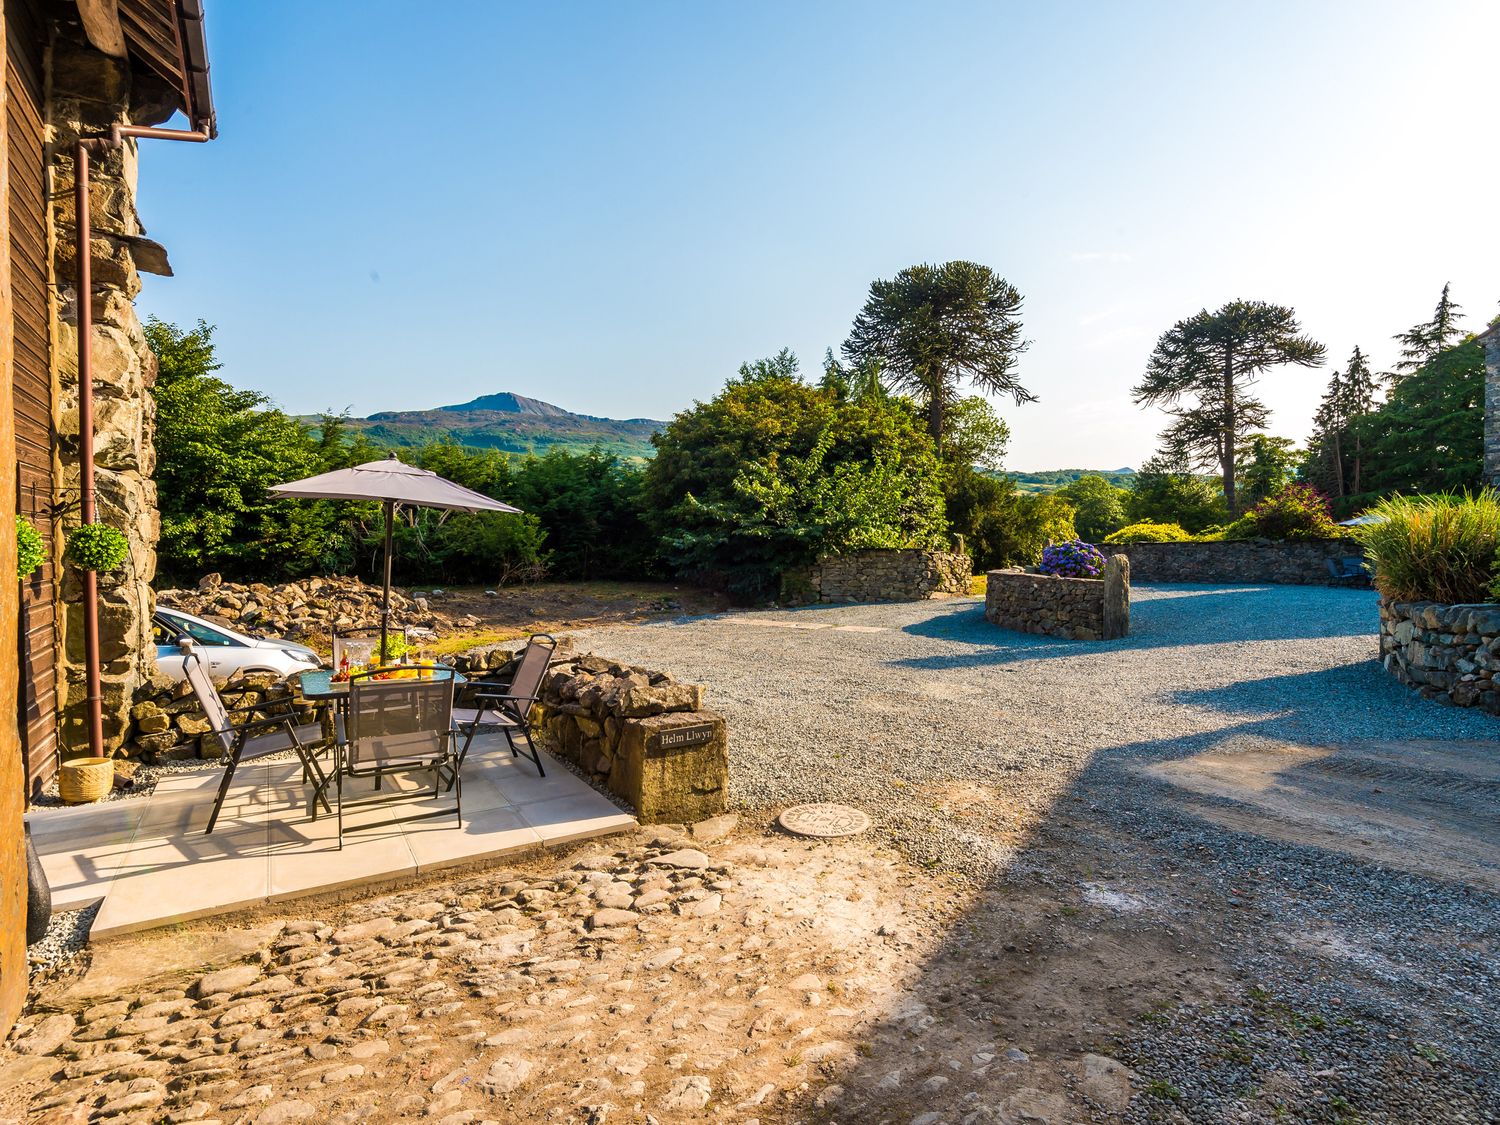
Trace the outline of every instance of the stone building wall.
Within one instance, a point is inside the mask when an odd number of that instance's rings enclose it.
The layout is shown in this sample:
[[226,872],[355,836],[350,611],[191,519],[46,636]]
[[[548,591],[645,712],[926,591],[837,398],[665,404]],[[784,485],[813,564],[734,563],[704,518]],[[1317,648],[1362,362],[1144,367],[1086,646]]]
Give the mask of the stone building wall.
[[1484,479],[1491,486],[1500,487],[1500,323],[1478,336],[1484,348],[1485,359],[1484,430]]
[[1361,545],[1350,539],[1287,541],[1254,540],[1199,543],[1145,543],[1123,544],[1108,548],[1130,557],[1133,581],[1149,583],[1256,583],[1321,585],[1330,584],[1327,561],[1363,556]]
[[[92,350],[95,414],[94,450],[97,518],[125,533],[130,546],[130,559],[118,575],[99,575],[99,619],[105,740],[109,751],[119,747],[128,733],[133,696],[155,671],[150,620],[159,523],[153,480],[155,407],[149,391],[157,370],[132,302],[140,290],[140,270],[170,274],[163,249],[146,238],[135,206],[137,171],[136,146],[131,143],[92,155],[91,174]],[[52,157],[53,343],[59,504],[66,530],[78,526],[80,452],[77,365],[76,219],[74,201],[74,144],[80,135],[98,136],[116,122],[147,124],[163,121],[170,112],[171,91],[89,46],[76,26],[60,26],[51,53],[48,113]],[[65,566],[61,591],[59,706],[63,747],[75,751],[87,746],[81,581],[75,570]]]
[[1115,639],[1129,634],[1129,562],[1118,554],[1109,559],[1102,579],[1061,577],[1015,568],[987,572],[985,614],[988,621],[1004,629],[1078,640]]
[[826,602],[907,601],[936,597],[969,594],[973,560],[966,554],[915,549],[876,549],[822,558],[810,569],[788,573],[783,583],[783,600],[795,602]]
[[1433,602],[1393,603],[1382,598],[1380,608],[1380,655],[1384,668],[1401,682],[1418,690],[1423,697],[1444,700],[1460,706],[1475,706],[1500,715],[1500,687],[1494,680],[1500,669],[1500,604],[1448,605]]

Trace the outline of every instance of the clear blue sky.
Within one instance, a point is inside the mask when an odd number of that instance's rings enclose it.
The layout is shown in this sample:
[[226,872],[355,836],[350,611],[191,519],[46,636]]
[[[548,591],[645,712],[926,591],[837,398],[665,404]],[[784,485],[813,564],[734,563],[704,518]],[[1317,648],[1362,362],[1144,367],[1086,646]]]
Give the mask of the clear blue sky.
[[[1012,468],[1135,466],[1151,452],[1162,417],[1128,401],[1156,337],[1177,319],[1240,296],[1291,304],[1340,364],[1358,342],[1381,368],[1395,360],[1390,336],[1428,315],[1445,280],[1477,326],[1500,301],[1493,49],[1500,40],[1500,5],[1493,2],[1133,3],[567,3],[209,0],[208,27],[221,137],[209,146],[143,144],[141,210],[150,232],[168,246],[178,277],[148,280],[140,309],[182,323],[213,322],[230,381],[263,390],[292,412],[423,408],[508,389],[593,415],[664,418],[715,391],[742,361],[793,347],[810,373],[844,337],[871,281],[915,262],[968,258],[990,265],[1022,290],[1030,348],[1019,370],[1040,403],[1000,407],[1013,428]],[[1264,381],[1275,432],[1302,439],[1327,372],[1294,370]]]

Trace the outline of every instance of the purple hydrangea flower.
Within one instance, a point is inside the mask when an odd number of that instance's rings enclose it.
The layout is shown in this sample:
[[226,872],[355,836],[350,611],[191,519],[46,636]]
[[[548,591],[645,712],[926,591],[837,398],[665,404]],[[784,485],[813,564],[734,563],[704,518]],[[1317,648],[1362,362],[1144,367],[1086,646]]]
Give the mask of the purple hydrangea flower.
[[1105,565],[1105,557],[1097,547],[1077,539],[1045,547],[1039,569],[1043,573],[1065,577],[1086,578],[1096,578],[1101,575]]

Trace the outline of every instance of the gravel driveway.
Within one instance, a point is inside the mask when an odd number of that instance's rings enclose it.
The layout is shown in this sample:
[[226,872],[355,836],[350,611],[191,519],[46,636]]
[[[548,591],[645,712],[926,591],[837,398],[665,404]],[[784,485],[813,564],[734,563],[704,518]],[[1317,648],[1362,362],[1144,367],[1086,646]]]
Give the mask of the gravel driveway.
[[730,732],[732,799],[750,807],[836,799],[865,807],[909,853],[977,870],[1015,856],[990,836],[965,832],[932,802],[935,789],[990,785],[1031,806],[1054,797],[1086,768],[1098,770],[1281,742],[1324,746],[1361,739],[1475,739],[1495,736],[1493,718],[1420,701],[1376,665],[1374,593],[1313,587],[1135,587],[1130,638],[1112,642],[1073,642],[998,630],[985,621],[979,599],[826,607],[724,615],[581,633],[579,646],[708,685],[710,706],[726,715]]
[[[995,630],[975,599],[743,613],[581,633],[581,647],[704,683],[730,725],[732,797],[752,814],[801,801],[842,800],[869,811],[887,838],[916,860],[967,872],[981,888],[968,918],[910,991],[931,1013],[921,1030],[924,1054],[983,1057],[998,1028],[1028,1049],[1036,1083],[1047,1058],[1098,1049],[1135,1069],[1135,1096],[1120,1118],[1135,1121],[1479,1122],[1500,1120],[1500,765],[1494,717],[1424,701],[1385,675],[1375,661],[1376,598],[1367,591],[1293,587],[1136,586],[1130,638],[1113,642],[1067,642]],[[1000,1121],[959,1084],[907,1094],[891,1078],[911,1053],[911,1028],[893,1020],[832,1105],[841,1121]],[[1063,1068],[1053,1078],[1077,1093]]]

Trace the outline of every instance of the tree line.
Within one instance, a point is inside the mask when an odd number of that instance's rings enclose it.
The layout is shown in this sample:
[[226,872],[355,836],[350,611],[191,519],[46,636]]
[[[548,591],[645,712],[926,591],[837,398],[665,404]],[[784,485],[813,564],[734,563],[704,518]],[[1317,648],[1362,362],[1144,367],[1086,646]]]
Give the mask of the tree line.
[[[439,441],[401,455],[425,468],[523,509],[523,516],[406,511],[398,527],[397,580],[408,583],[500,583],[550,575],[567,579],[677,577],[719,586],[749,600],[777,597],[784,574],[825,554],[875,547],[966,547],[978,568],[1035,563],[1046,544],[1079,536],[1097,542],[1129,523],[1174,524],[1197,535],[1248,533],[1244,514],[1302,481],[1326,492],[1341,513],[1393,491],[1428,491],[1478,483],[1483,360],[1446,288],[1434,317],[1402,334],[1398,371],[1377,377],[1359,349],[1331,378],[1306,449],[1266,431],[1270,412],[1254,392],[1255,379],[1274,366],[1320,366],[1326,348],[1302,332],[1293,309],[1241,300],[1182,320],[1160,338],[1133,393],[1138,404],[1160,407],[1171,417],[1157,454],[1140,467],[1128,490],[1090,473],[1051,493],[1025,494],[1001,470],[1010,432],[986,396],[1005,395],[1018,405],[1038,401],[1016,371],[1025,350],[1020,291],[982,264],[917,265],[872,285],[843,345],[808,376],[790,351],[743,365],[714,397],[679,413],[653,440],[655,455],[642,465],[597,450],[519,457]],[[285,579],[316,573],[376,573],[380,518],[375,505],[336,502],[290,503],[269,496],[275,483],[377,459],[385,453],[331,412],[311,426],[285,414],[260,393],[234,387],[220,376],[209,324],[184,329],[153,319],[146,333],[157,360],[158,469],[163,581],[190,580],[211,569],[244,578]]]

